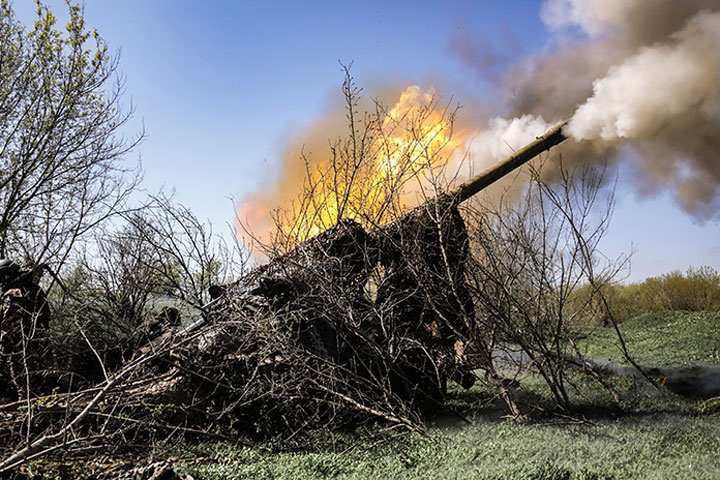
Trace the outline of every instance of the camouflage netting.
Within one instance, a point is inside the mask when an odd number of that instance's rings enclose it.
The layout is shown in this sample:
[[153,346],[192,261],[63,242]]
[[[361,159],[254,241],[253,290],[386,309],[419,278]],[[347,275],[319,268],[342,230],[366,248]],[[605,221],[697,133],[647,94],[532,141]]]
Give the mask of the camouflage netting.
[[371,237],[356,223],[347,219],[289,253],[257,269],[229,287],[210,315],[213,321],[198,344],[183,350],[183,364],[193,366],[168,395],[168,399],[192,406],[193,410],[206,410],[210,404],[233,422],[234,428],[257,436],[317,427],[334,427],[375,417],[417,428],[423,410],[443,404],[447,378],[470,380],[462,364],[465,335],[473,313],[470,296],[463,284],[463,265],[467,250],[467,235],[457,210],[441,203],[434,211],[420,209]]
[[474,307],[472,298],[465,283],[465,266],[468,255],[468,237],[463,218],[447,196],[422,205],[382,230],[378,235],[380,260],[384,275],[378,290],[376,304],[397,344],[390,346],[390,350],[401,351],[407,357],[406,361],[413,371],[409,382],[402,378],[397,384],[398,389],[413,387],[413,392],[408,398],[413,399],[418,395],[437,403],[443,403],[448,377],[470,387],[474,379],[466,366],[465,347],[474,323]]

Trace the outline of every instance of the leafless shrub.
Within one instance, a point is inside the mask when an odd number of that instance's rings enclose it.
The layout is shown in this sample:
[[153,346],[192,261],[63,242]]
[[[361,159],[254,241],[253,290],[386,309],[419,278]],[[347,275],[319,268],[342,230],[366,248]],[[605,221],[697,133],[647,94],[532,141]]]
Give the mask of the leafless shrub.
[[[501,201],[497,207],[475,203],[466,213],[472,226],[471,243],[475,260],[469,268],[468,278],[478,309],[477,330],[483,339],[481,345],[491,353],[508,347],[517,349],[516,357],[521,357],[543,377],[560,408],[568,408],[570,401],[567,390],[568,384],[583,393],[568,373],[579,367],[612,390],[576,347],[576,342],[580,334],[575,317],[587,314],[602,297],[601,285],[613,280],[626,265],[626,257],[611,261],[601,256],[597,246],[607,230],[613,207],[612,192],[604,198],[604,205],[596,204],[604,193],[605,170],[592,168],[569,170],[561,166],[562,180],[551,184],[542,180],[541,167],[531,170],[524,201]],[[586,284],[595,286],[581,305],[573,296],[577,289]]]
[[202,222],[186,208],[176,204],[167,196],[152,197],[144,207],[124,214],[112,224],[94,232],[94,239],[78,257],[75,270],[65,280],[53,299],[55,340],[58,364],[70,366],[70,371],[98,381],[104,368],[113,370],[132,356],[139,347],[163,332],[150,331],[153,319],[162,308],[172,308],[185,317],[185,323],[192,323],[204,314],[202,306],[209,302],[209,285],[226,283],[232,275],[242,270],[245,261],[238,251],[227,247],[223,239],[213,233],[209,225]]
[[[368,230],[387,223],[403,214],[408,203],[417,202],[424,188],[432,187],[428,182],[432,170],[441,166],[452,152],[452,138],[455,119],[458,109],[436,97],[429,98],[412,108],[390,109],[377,100],[373,102],[369,111],[360,112],[362,90],[355,84],[348,67],[342,66],[345,76],[342,87],[347,123],[347,135],[337,139],[331,139],[327,157],[313,158],[303,151],[297,160],[306,166],[301,190],[290,205],[281,205],[273,211],[275,235],[265,243],[256,239],[254,246],[269,256],[285,253],[301,242],[309,239],[346,218],[352,219]],[[239,217],[238,222],[251,239],[254,234]]]
[[[107,448],[149,446],[165,441],[172,432],[179,438],[203,433],[208,435],[217,397],[209,396],[199,413],[193,407],[202,402],[190,400],[202,391],[203,385],[192,372],[202,372],[206,340],[196,333],[184,332],[177,326],[154,341],[146,327],[159,302],[170,303],[188,312],[197,311],[197,319],[208,313],[197,305],[207,301],[207,285],[224,280],[224,274],[242,266],[242,261],[232,261],[232,253],[190,211],[158,196],[147,208],[125,217],[126,221],[96,232],[96,245],[81,258],[73,275],[67,276],[55,298],[53,348],[56,360],[56,389],[41,396],[0,406],[0,433],[7,457],[0,468],[3,472],[36,456],[58,451],[79,452],[103,446]],[[215,359],[214,376],[236,365],[223,357],[211,357]],[[223,332],[233,329],[231,324],[218,326]],[[216,377],[220,386],[228,382]]]

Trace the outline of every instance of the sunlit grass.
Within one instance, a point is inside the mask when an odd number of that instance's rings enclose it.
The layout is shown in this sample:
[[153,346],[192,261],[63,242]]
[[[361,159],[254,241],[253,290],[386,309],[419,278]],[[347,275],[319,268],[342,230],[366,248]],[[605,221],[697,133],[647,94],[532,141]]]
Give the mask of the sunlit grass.
[[[643,403],[626,402],[621,406],[578,409],[573,415],[583,414],[586,422],[579,424],[546,414],[531,414],[531,423],[523,426],[501,418],[499,404],[482,410],[471,403],[486,397],[481,387],[471,392],[458,392],[451,403],[469,418],[470,424],[453,416],[437,419],[430,425],[429,432],[433,438],[409,435],[388,439],[378,444],[368,436],[348,434],[337,436],[335,448],[326,445],[310,452],[270,454],[256,449],[232,447],[226,444],[205,445],[192,454],[204,459],[186,462],[178,470],[199,479],[305,479],[328,478],[363,479],[386,478],[411,479],[438,479],[455,478],[492,479],[715,479],[720,471],[720,421],[711,413],[701,414],[702,403],[678,399],[657,403],[658,408],[645,412]],[[532,385],[525,394],[535,396]]]
[[[620,329],[632,357],[640,364],[651,366],[684,366],[699,363],[720,363],[720,312],[695,312],[669,311],[644,314],[621,324]],[[581,345],[589,356],[613,361],[619,363],[625,363],[615,332],[612,328],[596,328],[589,332],[588,340]]]
[[[623,398],[619,405],[595,382],[577,379],[592,401],[573,394],[574,408],[561,417],[529,406],[550,407],[549,396],[542,382],[535,376],[525,374],[515,395],[530,420],[524,426],[503,418],[505,411],[501,401],[492,399],[492,391],[481,384],[466,392],[458,387],[451,390],[447,413],[429,422],[429,438],[418,435],[387,436],[370,431],[318,435],[311,443],[314,447],[298,452],[272,453],[256,448],[239,447],[223,443],[204,444],[184,454],[185,459],[175,470],[196,479],[290,479],[295,480],[328,478],[351,479],[500,479],[527,480],[720,479],[720,400],[693,400],[671,395],[661,395],[648,385],[638,384],[627,377],[611,379]],[[720,313],[664,312],[640,316],[622,325],[628,344],[640,362],[649,365],[686,365],[693,362],[718,363]],[[611,330],[598,329],[584,344],[590,354],[605,358],[620,359]]]

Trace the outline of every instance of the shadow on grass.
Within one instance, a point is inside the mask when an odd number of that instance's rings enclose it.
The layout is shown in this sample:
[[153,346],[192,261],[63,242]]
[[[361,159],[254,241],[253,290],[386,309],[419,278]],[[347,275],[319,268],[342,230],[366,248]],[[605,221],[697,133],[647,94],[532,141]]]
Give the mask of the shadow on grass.
[[[570,423],[593,423],[606,420],[637,419],[669,414],[686,415],[718,415],[720,411],[720,398],[689,397],[678,395],[668,388],[657,389],[645,379],[610,376],[606,378],[617,391],[620,397],[620,403],[615,402],[607,391],[595,381],[578,375],[573,381],[583,390],[583,396],[568,385],[568,393],[571,399],[571,406],[567,409],[560,409],[554,401],[549,390],[538,376],[526,375],[521,378],[520,386],[512,390],[511,394],[529,424],[556,422],[560,425]],[[509,412],[505,403],[491,386],[480,383],[467,391],[456,385],[451,386],[445,407],[436,415],[428,419],[431,425],[446,427],[459,426],[478,421],[493,423],[507,421]]]

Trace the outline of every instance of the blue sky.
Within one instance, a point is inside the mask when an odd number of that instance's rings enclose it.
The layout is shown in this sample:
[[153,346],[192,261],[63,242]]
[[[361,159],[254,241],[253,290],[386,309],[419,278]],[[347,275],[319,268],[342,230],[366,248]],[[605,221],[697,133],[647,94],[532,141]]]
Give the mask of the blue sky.
[[[126,81],[125,102],[134,104],[136,112],[129,134],[144,124],[148,137],[135,153],[142,158],[147,190],[175,190],[177,199],[224,232],[234,220],[234,201],[273,177],[290,137],[315,120],[338,98],[342,75],[337,61],[353,64],[352,74],[369,95],[386,84],[438,85],[443,94],[463,103],[463,98],[493,96],[491,84],[484,75],[501,73],[503,68],[527,56],[553,47],[539,16],[540,1],[516,0],[503,2],[460,0],[428,2],[317,2],[142,0],[87,0],[85,7],[86,20],[120,55],[120,70]],[[720,222],[713,220],[700,224],[680,210],[667,192],[652,198],[638,198],[621,168],[617,211],[603,248],[611,257],[636,245],[631,281],[691,266],[709,265],[720,270]],[[504,53],[484,72],[469,67],[451,46],[458,38]],[[21,19],[32,19],[33,0],[15,0],[15,8]],[[48,3],[62,21],[63,2],[52,1]]]

